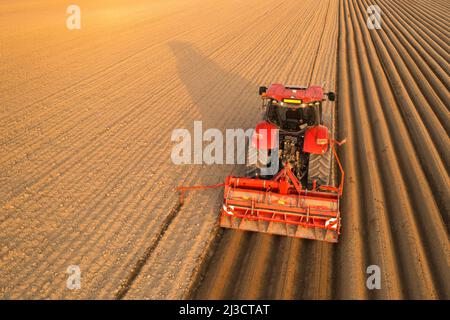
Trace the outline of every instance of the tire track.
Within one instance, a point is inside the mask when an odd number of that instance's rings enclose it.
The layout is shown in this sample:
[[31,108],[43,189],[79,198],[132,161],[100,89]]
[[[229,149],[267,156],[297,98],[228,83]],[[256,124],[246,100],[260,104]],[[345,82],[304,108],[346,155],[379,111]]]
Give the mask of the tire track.
[[128,276],[126,277],[121,286],[115,297],[116,301],[122,299],[126,294],[141,271],[143,267],[146,263],[148,259],[155,249],[163,237],[168,228],[170,224],[175,218],[179,212],[182,205],[180,202],[166,217],[159,232],[151,243],[150,246],[145,249],[144,254],[140,257]]

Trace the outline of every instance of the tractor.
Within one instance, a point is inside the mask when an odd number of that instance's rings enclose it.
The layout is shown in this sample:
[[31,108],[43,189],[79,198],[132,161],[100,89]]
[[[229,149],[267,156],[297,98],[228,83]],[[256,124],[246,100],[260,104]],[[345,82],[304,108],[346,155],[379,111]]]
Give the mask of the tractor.
[[[228,176],[224,184],[211,187],[224,186],[223,204],[220,215],[220,227],[292,237],[337,242],[340,233],[341,221],[339,206],[339,201],[343,191],[344,172],[334,145],[344,144],[333,139],[332,111],[324,112],[324,103],[336,101],[334,92],[325,93],[322,87],[318,86],[303,87],[272,84],[268,87],[259,87],[259,94],[262,99],[262,120],[257,123],[247,152],[246,173],[245,177]],[[340,183],[336,185],[334,177],[334,158],[340,173]],[[181,192],[202,187],[179,187]]]

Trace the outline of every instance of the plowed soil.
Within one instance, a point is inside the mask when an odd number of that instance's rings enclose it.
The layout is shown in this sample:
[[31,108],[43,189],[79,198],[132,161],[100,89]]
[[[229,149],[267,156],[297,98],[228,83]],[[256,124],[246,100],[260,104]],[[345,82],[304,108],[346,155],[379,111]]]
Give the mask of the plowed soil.
[[[449,167],[450,7],[446,0],[321,0],[247,0],[183,1],[145,0],[76,1],[81,10],[81,30],[66,29],[67,1],[36,0],[0,3],[0,281],[0,298],[9,299],[175,299],[179,298],[360,299],[450,299],[449,201],[450,197]],[[228,174],[239,175],[245,171],[242,165],[174,165],[171,160],[171,133],[177,127],[192,130],[194,120],[203,120],[203,129],[251,128],[260,117],[257,86],[278,83],[322,86],[337,93],[337,101],[325,109],[334,116],[333,130],[337,139],[347,138],[347,144],[338,150],[347,175],[341,204],[342,234],[338,244],[219,229],[217,220],[222,196],[220,189],[189,194],[183,206],[179,206],[175,186],[221,183]],[[382,29],[370,31],[366,25],[368,5],[377,4],[382,10]],[[378,265],[381,270],[381,290],[369,290],[366,286],[368,265]],[[77,291],[66,288],[68,266],[79,265],[81,273],[81,288]]]

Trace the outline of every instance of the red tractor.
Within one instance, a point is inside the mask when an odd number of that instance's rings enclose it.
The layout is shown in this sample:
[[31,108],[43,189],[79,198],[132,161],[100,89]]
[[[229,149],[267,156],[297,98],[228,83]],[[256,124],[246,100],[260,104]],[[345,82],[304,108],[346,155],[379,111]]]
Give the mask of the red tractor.
[[[343,188],[344,172],[334,147],[343,143],[335,141],[329,131],[329,127],[333,128],[331,107],[324,113],[323,102],[327,100],[334,101],[336,95],[332,92],[324,93],[323,88],[318,86],[305,87],[287,86],[280,84],[272,84],[267,88],[261,86],[259,93],[263,101],[263,120],[256,125],[247,157],[247,177],[228,176],[224,185],[224,198],[220,219],[221,227],[333,242],[337,242],[340,231],[340,222],[339,201]],[[341,179],[339,186],[335,186],[333,175],[333,155],[338,165]],[[196,187],[180,187],[182,191]]]
[[[316,186],[329,185],[330,179],[331,157],[328,151],[329,141],[329,129],[324,125],[322,107],[322,101],[325,95],[322,88],[317,86],[309,87],[284,86],[280,84],[273,84],[268,88],[260,86],[259,93],[263,101],[263,120],[256,125],[251,147],[248,152],[247,167],[248,165],[247,176],[254,178],[272,178],[273,175],[265,175],[261,173],[270,163],[271,158],[279,163],[282,167],[289,164],[292,171],[300,182],[302,187],[311,189],[316,182]],[[335,95],[330,91],[327,95],[330,101],[335,101]],[[277,155],[272,154],[275,151]]]

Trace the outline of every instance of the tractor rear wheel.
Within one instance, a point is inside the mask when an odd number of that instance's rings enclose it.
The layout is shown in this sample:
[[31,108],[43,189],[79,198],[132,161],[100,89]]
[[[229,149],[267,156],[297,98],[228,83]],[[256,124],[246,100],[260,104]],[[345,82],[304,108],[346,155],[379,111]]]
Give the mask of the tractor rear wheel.
[[260,170],[257,165],[257,150],[254,148],[249,148],[248,153],[247,151],[246,172],[246,176],[250,178],[255,178],[259,176],[260,172]]
[[[267,154],[258,154],[258,152],[265,152],[263,151],[259,151],[255,148],[249,148],[247,153],[246,170],[246,176],[250,178],[270,179],[274,176],[271,175],[269,176],[261,174],[261,169],[265,168],[269,168],[271,163],[269,161],[270,157],[270,153]],[[259,155],[259,159],[258,156]]]
[[308,184],[311,188],[315,179],[317,186],[324,185],[330,185],[331,167],[330,168],[331,160],[331,153],[329,149],[325,154],[321,155],[317,154],[309,154],[308,177]]
[[[313,185],[313,181],[316,180],[316,186],[325,185],[334,186],[335,182],[333,174],[334,171],[333,164],[334,159],[333,159],[331,147],[329,147],[327,151],[323,154],[309,154],[308,177],[308,188],[311,188]],[[322,107],[321,114],[321,123],[329,129],[329,136],[332,140],[334,137],[334,109],[330,103],[331,102],[324,102]],[[334,94],[330,96],[334,99]]]

